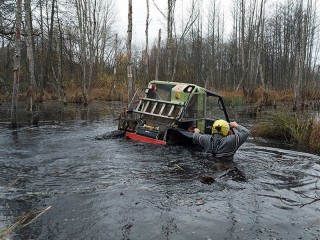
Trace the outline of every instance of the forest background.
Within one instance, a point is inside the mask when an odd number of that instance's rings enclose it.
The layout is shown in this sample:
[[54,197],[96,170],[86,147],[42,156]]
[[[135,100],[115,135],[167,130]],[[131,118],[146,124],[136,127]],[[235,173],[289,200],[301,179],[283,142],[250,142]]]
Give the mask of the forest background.
[[[36,121],[37,115],[32,112],[37,109],[37,104],[49,100],[58,100],[65,104],[72,102],[87,105],[93,100],[118,101],[128,101],[136,88],[145,87],[151,79],[193,83],[220,93],[232,104],[239,102],[253,104],[254,112],[264,105],[276,107],[278,102],[288,102],[293,110],[309,106],[319,114],[320,106],[320,2],[316,0],[217,0],[166,0],[166,7],[158,5],[161,0],[4,0],[0,0],[0,104],[12,101],[11,116],[11,128],[17,128],[17,110],[18,100],[28,102],[30,114]],[[309,147],[314,152],[320,155],[320,121],[301,115],[292,115],[276,111],[251,128],[253,135],[281,138],[304,147]],[[146,11],[144,32],[137,33],[144,36],[144,42],[132,46],[132,18],[136,15],[132,4],[136,1],[145,2]],[[152,24],[150,6],[162,16],[163,24],[156,39],[150,39],[149,29]],[[128,14],[127,37],[120,34],[117,4],[127,6]],[[231,18],[226,18],[223,2],[228,2],[229,11]],[[177,9],[182,2],[186,3],[183,10],[185,14],[178,14]],[[317,196],[312,198],[312,203],[320,200]]]
[[[19,99],[29,101],[31,111],[38,102],[55,99],[67,102],[75,102],[87,104],[91,100],[128,100],[128,82],[133,81],[133,88],[144,86],[152,79],[193,83],[221,93],[239,95],[247,102],[259,102],[263,104],[270,104],[275,101],[291,101],[294,109],[298,104],[319,99],[320,77],[319,53],[320,47],[319,1],[315,0],[285,0],[281,1],[263,0],[233,0],[229,3],[231,18],[226,21],[223,6],[217,1],[190,0],[185,6],[184,15],[177,14],[177,5],[181,0],[167,0],[165,8],[158,7],[156,0],[146,0],[145,33],[144,44],[131,46],[132,36],[132,18],[135,14],[131,0],[118,3],[114,0],[36,0],[0,0],[0,85],[1,101],[18,101],[11,96],[18,95]],[[163,16],[164,29],[159,29],[158,38],[150,42],[149,31],[151,21],[150,4]],[[126,5],[128,10],[128,21],[127,36],[121,36],[116,24],[118,11],[116,3]]]

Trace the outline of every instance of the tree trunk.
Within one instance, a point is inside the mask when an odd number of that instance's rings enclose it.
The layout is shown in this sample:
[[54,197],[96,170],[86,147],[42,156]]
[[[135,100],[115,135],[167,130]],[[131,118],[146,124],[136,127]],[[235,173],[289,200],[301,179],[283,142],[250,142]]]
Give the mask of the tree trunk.
[[86,40],[88,25],[87,27],[88,21],[88,8],[87,1],[83,2],[80,0],[76,0],[75,3],[76,7],[78,24],[80,35],[80,54],[81,58],[80,62],[81,68],[82,90],[82,97],[80,102],[83,102],[84,106],[88,106],[88,100],[87,79],[87,38]]
[[260,15],[258,20],[257,35],[256,41],[257,47],[257,51],[258,55],[257,60],[257,76],[260,75],[261,84],[263,89],[263,105],[267,105],[269,101],[269,89],[266,82],[265,77],[264,69],[265,69],[263,62],[264,58],[264,53],[263,49],[264,41],[264,25],[265,19],[264,21],[265,9],[265,0],[261,0],[260,11]]
[[149,43],[148,39],[149,23],[149,0],[146,0],[147,9],[146,26],[145,35],[146,33],[146,39],[145,56],[145,71],[146,80],[147,84],[149,81]]
[[40,71],[38,74],[38,76],[36,84],[38,86],[39,90],[39,92],[36,97],[38,102],[40,100],[38,95],[40,92],[40,96],[44,95],[43,94],[43,87],[44,69],[44,65],[45,59],[44,61],[45,55],[45,49],[44,30],[44,17],[43,12],[44,10],[43,1],[39,1],[40,20],[40,27],[41,45],[40,55],[38,58],[38,68]]
[[[175,54],[172,49],[171,52],[171,60],[172,64],[170,68],[171,70],[171,76],[169,80],[171,81],[175,81],[175,76],[176,76],[178,60],[179,56],[179,52],[183,41],[185,36],[189,31],[192,27],[194,23],[198,18],[199,14],[199,10],[196,16],[195,13],[195,4],[193,1],[191,8],[189,12],[190,15],[188,20],[185,26],[181,26],[183,27],[183,29],[182,33],[179,39],[180,40],[176,39],[176,41]],[[202,50],[200,49],[196,49],[200,52]],[[197,61],[200,62],[200,60]]]
[[131,99],[132,101],[133,93],[133,82],[132,65],[132,61],[131,57],[132,53],[131,47],[132,41],[132,0],[128,0],[128,27],[127,34],[128,32],[127,39],[127,56],[128,60],[127,71],[128,89],[128,106],[129,106]]
[[173,60],[174,62],[173,55],[173,46],[174,48],[173,32],[174,16],[175,6],[176,0],[168,0],[168,4],[167,21],[167,35],[166,54],[167,61],[166,64],[166,77],[167,81],[170,81],[172,77],[173,65]]
[[44,76],[42,80],[43,82],[42,87],[43,85],[43,88],[40,94],[41,94],[40,98],[42,102],[43,100],[44,90],[47,86],[47,84],[49,80],[49,70],[51,66],[52,45],[53,35],[54,16],[55,12],[55,4],[56,0],[52,0],[51,17],[50,23],[50,27],[48,39],[48,48],[45,63],[45,69]]
[[[26,20],[27,39],[26,43],[27,47],[27,55],[29,64],[30,82],[29,93],[28,91],[29,99],[29,109],[31,113],[33,118],[33,110],[35,99],[34,100],[35,86],[35,82],[36,84],[35,77],[35,62],[34,58],[33,37],[33,33],[32,20],[30,0],[25,0]],[[33,123],[33,119],[32,120]]]
[[62,50],[63,46],[62,39],[63,36],[61,27],[60,20],[58,15],[59,11],[58,8],[58,4],[57,6],[57,13],[58,25],[59,35],[58,33],[56,38],[57,42],[57,46],[58,62],[57,87],[57,92],[60,102],[62,99],[62,61],[62,54],[63,54]]
[[13,129],[17,128],[17,111],[18,101],[19,87],[20,73],[21,47],[21,36],[22,8],[22,0],[17,0],[16,18],[15,39],[15,46],[14,67],[14,72],[13,70],[14,75],[13,90],[12,96],[11,115],[11,126]]
[[161,43],[161,29],[159,29],[158,38],[157,52],[156,59],[156,63],[155,76],[155,80],[159,80],[159,73],[160,59]]
[[293,106],[293,110],[296,110],[297,108],[298,103],[302,100],[301,90],[302,88],[303,74],[305,58],[305,38],[306,40],[305,31],[305,25],[302,12],[304,12],[302,8],[303,4],[302,0],[301,0],[298,12],[299,12],[298,25],[298,30],[296,46],[296,56],[294,70],[294,88],[293,86],[294,93]]
[[111,100],[111,94],[114,89],[115,89],[115,85],[117,74],[117,70],[118,62],[117,57],[118,59],[118,34],[116,34],[115,39],[115,44],[114,48],[115,46],[114,62],[114,69],[112,77],[112,81],[109,91],[108,95],[108,99]]

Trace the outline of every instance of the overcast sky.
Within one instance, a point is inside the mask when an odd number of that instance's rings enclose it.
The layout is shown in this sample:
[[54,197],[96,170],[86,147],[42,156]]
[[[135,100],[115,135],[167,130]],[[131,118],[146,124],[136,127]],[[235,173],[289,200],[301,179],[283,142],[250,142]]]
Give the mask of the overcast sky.
[[[132,0],[133,8],[133,43],[139,45],[145,45],[145,40],[146,17],[147,11],[146,4],[146,0]],[[163,29],[162,30],[162,39],[165,39],[166,35],[166,20],[157,9],[154,5],[153,1],[149,0],[150,10],[149,38],[150,45],[157,40],[159,28]],[[116,29],[122,37],[126,37],[127,28],[128,22],[128,0],[117,0],[116,2],[118,10],[118,20],[116,25],[118,29]],[[177,0],[176,5],[176,23],[177,31],[181,30],[182,15],[185,20],[188,18],[188,11],[193,0]],[[230,21],[230,8],[227,6],[231,4],[231,0],[222,0],[216,2],[220,2],[224,6],[222,10],[226,17],[226,21]],[[162,12],[165,14],[167,13],[167,0],[154,0],[154,1]],[[208,8],[212,0],[204,0],[202,3],[203,18],[207,15]]]
[[[134,44],[145,44],[146,13],[147,15],[146,0],[132,0],[133,8],[133,40]],[[162,28],[162,31],[165,31],[166,26],[164,17],[161,14],[155,7],[152,1],[153,0],[149,0],[150,10],[150,14],[149,18],[151,22],[150,21],[149,28],[149,37],[151,42],[156,39],[158,34],[159,28]],[[122,36],[126,36],[127,29],[128,23],[128,0],[116,0],[118,11],[119,9],[118,16],[118,21],[117,25],[120,25],[118,30]],[[155,0],[156,3],[162,11],[166,12],[167,5],[167,1],[163,0]]]

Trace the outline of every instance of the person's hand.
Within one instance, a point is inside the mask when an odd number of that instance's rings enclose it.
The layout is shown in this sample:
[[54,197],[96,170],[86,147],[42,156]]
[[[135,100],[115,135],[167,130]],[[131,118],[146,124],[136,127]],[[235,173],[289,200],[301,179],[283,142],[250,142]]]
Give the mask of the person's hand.
[[194,128],[194,133],[200,133],[200,129],[196,128]]
[[230,128],[234,128],[238,127],[239,123],[238,125],[237,122],[233,121],[235,122],[230,122],[229,124]]

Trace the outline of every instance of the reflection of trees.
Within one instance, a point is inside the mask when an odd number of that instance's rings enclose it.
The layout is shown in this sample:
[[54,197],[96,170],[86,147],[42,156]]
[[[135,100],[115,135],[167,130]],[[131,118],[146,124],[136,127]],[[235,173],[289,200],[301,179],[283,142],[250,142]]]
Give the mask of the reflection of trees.
[[124,224],[123,227],[122,226],[121,230],[123,237],[123,238],[121,239],[126,240],[130,239],[131,228],[133,227],[133,224],[129,222],[126,222],[125,226]]
[[178,230],[178,229],[176,221],[178,221],[175,218],[167,216],[167,214],[162,212],[161,215],[161,219],[164,219],[164,222],[162,226],[162,232],[165,237],[165,239],[169,239],[169,236],[174,233],[179,231]]
[[228,232],[230,238],[232,239],[233,237],[233,233],[235,233],[235,226],[237,221],[236,220],[234,212],[235,212],[235,209],[233,204],[232,201],[234,199],[233,197],[229,197],[228,199],[228,203],[227,203],[229,211],[229,219],[231,224],[230,229],[226,232]]
[[286,198],[281,197],[280,200],[285,204],[291,206],[295,206],[304,207],[304,206],[312,204],[316,202],[320,201],[320,196],[319,187],[317,186],[316,185],[315,190],[316,190],[314,196],[308,195],[302,192],[298,191],[292,191],[295,193],[299,195],[304,201],[305,202],[302,202]]

